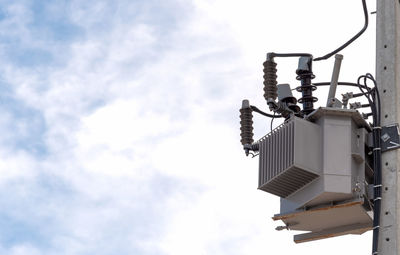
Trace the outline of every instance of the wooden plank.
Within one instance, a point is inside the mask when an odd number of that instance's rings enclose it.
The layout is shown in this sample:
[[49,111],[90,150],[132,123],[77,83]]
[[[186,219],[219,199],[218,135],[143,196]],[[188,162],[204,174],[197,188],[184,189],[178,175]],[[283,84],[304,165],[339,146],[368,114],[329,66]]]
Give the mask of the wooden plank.
[[336,228],[324,230],[317,232],[312,232],[303,234],[295,235],[294,238],[294,242],[297,243],[301,243],[318,240],[334,237],[350,234],[361,234],[367,231],[372,229],[372,223],[367,223],[365,224],[356,224],[352,225],[342,226]]
[[356,202],[351,202],[347,203],[332,205],[333,206],[321,207],[317,208],[303,211],[295,212],[288,214],[280,215],[276,215],[273,217],[272,218],[274,221],[279,220],[284,220],[296,217],[303,214],[308,214],[314,212],[325,211],[333,209],[343,208],[350,207],[363,204],[363,201],[354,201]]

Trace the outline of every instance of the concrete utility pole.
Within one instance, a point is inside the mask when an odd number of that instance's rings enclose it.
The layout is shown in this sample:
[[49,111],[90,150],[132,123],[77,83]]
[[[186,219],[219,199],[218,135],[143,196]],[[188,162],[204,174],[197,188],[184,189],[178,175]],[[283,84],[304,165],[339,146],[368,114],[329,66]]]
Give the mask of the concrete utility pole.
[[[379,88],[382,105],[382,126],[384,126],[396,123],[400,123],[400,0],[377,0],[377,23],[376,68],[377,83]],[[400,179],[400,150],[395,150],[382,153],[382,204],[380,225],[379,246],[379,255],[391,255],[400,254],[399,246],[400,242],[400,187],[399,189]]]

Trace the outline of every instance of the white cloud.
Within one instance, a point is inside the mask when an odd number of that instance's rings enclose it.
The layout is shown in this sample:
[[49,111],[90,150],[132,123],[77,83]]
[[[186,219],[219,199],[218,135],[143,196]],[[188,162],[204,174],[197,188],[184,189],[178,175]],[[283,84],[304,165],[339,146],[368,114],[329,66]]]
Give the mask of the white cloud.
[[0,184],[5,184],[3,183],[11,182],[16,180],[23,179],[31,180],[35,177],[36,173],[31,169],[36,167],[37,163],[35,159],[30,155],[22,151],[11,151],[0,151],[0,158],[2,159],[0,162]]
[[76,136],[77,146],[75,151],[77,162],[81,162],[83,167],[88,170],[114,176],[129,175],[137,177],[146,166],[146,164],[151,164],[149,158],[159,141],[168,137],[177,132],[181,129],[182,123],[176,122],[167,115],[156,114],[149,112],[141,113],[140,110],[145,108],[133,100],[129,101],[122,100],[118,100],[100,109],[91,115],[81,120],[82,127]]
[[[50,244],[43,253],[35,244],[16,246],[7,250],[8,254],[87,254],[264,254],[268,251],[285,252],[301,251],[308,254],[321,254],[319,244],[296,246],[292,244],[290,232],[275,233],[273,228],[280,223],[273,223],[269,217],[278,212],[278,199],[256,190],[257,174],[257,159],[246,159],[239,143],[238,110],[242,98],[250,98],[252,102],[264,103],[261,95],[262,63],[265,52],[282,43],[283,51],[293,46],[293,37],[278,31],[276,23],[268,35],[266,25],[280,16],[268,8],[281,8],[288,2],[276,4],[259,1],[245,3],[226,1],[193,1],[193,5],[181,2],[172,2],[179,7],[164,20],[177,19],[176,24],[151,24],[157,14],[147,10],[139,18],[121,15],[137,7],[120,1],[114,5],[103,1],[73,1],[69,8],[71,20],[84,29],[84,36],[68,45],[59,54],[69,55],[62,65],[43,69],[22,69],[9,64],[4,67],[4,80],[15,86],[15,97],[42,114],[46,123],[44,138],[48,151],[44,158],[38,159],[27,153],[0,150],[0,184],[10,184],[10,180],[22,180],[30,194],[38,194],[27,206],[27,211],[39,211],[31,221],[49,222],[45,232]],[[366,238],[338,239],[322,243],[329,248],[352,240],[356,245],[365,242]],[[280,19],[284,29],[292,28],[291,18]],[[259,120],[257,131],[261,135],[269,128]],[[292,0],[297,7],[289,10],[288,16],[296,15],[300,4]],[[1,121],[9,123],[13,118],[3,115]],[[19,34],[27,32],[22,21]],[[16,200],[27,201],[17,192]],[[282,67],[282,74],[293,70]],[[305,39],[301,47],[309,49]],[[13,130],[3,130],[12,135]],[[13,209],[21,207],[12,203]]]
[[37,255],[41,254],[40,250],[37,249],[28,244],[24,244],[13,247],[10,251],[9,250],[7,254],[14,255]]

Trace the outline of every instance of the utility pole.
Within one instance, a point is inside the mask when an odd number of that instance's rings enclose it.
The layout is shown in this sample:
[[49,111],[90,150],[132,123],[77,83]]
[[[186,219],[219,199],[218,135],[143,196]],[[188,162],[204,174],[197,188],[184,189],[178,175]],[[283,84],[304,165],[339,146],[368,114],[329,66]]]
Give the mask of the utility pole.
[[[382,126],[386,126],[392,124],[400,122],[400,0],[377,0],[377,24],[376,55],[376,69],[377,83],[379,88],[382,105]],[[382,201],[380,227],[379,242],[379,255],[391,255],[400,254],[399,246],[400,244],[400,191],[399,187],[400,181],[400,150],[393,150],[382,153]]]

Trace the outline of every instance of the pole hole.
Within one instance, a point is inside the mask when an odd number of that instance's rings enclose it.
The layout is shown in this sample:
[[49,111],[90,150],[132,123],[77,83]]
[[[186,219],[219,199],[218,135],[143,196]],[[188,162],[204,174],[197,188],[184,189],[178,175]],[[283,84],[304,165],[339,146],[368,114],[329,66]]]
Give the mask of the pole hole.
[[388,118],[388,115],[386,113],[385,118]]
[[385,187],[385,191],[389,190],[388,189],[388,187]]
[[386,162],[385,165],[388,166],[389,164],[390,163]]
[[388,67],[384,66],[384,70],[387,70],[387,68]]
[[390,213],[387,211],[386,210],[385,215],[388,215]]
[[387,48],[387,45],[384,45],[384,48]]
[[382,93],[386,93],[386,89],[382,91],[384,92]]
[[390,238],[386,238],[386,241],[390,241]]

